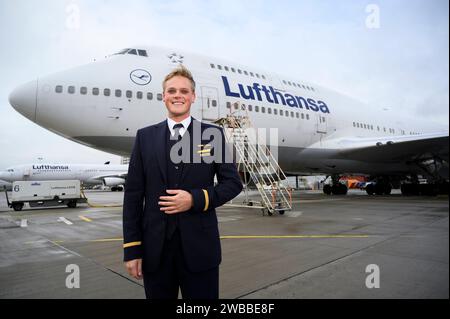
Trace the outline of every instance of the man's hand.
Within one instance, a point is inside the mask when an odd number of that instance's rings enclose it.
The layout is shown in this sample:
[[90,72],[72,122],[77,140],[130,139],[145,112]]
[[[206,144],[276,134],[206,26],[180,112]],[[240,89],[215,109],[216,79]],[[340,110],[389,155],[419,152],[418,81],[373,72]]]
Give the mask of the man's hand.
[[130,275],[136,279],[140,280],[141,278],[142,280],[142,259],[135,259],[133,260],[132,260],[125,262],[125,266],[129,274]]
[[167,193],[173,196],[160,196],[158,204],[162,207],[159,209],[167,214],[171,214],[180,213],[189,210],[193,205],[193,200],[192,196],[189,192],[182,190],[176,189],[178,190],[166,190]]

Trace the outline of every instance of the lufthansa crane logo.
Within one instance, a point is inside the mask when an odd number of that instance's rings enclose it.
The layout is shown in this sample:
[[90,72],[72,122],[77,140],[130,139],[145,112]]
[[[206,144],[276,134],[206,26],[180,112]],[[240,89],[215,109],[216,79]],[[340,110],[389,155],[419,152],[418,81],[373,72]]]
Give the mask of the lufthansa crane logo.
[[149,72],[145,70],[141,69],[136,69],[130,73],[130,78],[132,81],[133,82],[138,85],[145,85],[149,84],[152,78]]

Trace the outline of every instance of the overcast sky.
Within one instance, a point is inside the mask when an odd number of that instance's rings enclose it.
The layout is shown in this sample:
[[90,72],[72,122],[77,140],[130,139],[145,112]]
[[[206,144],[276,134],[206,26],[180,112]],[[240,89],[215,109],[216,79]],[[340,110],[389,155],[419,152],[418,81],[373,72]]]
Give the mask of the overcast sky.
[[246,1],[238,0],[204,1],[92,0],[0,0],[0,37],[2,45],[0,52],[0,169],[13,165],[37,162],[39,158],[51,163],[102,163],[108,160],[119,164],[119,157],[91,149],[65,139],[40,127],[19,114],[9,105],[8,96],[14,87],[37,77],[89,62],[94,59],[134,45],[161,45],[228,59],[247,65],[310,81],[336,90],[371,104],[398,109],[432,120],[448,124],[449,106],[449,9],[447,0],[321,1]]

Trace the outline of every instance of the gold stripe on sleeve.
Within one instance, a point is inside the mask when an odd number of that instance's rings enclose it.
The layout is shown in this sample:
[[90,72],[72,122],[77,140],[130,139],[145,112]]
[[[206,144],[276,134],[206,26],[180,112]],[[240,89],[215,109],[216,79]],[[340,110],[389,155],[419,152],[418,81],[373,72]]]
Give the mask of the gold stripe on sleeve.
[[209,196],[207,190],[203,189],[204,194],[205,198],[205,206],[203,211],[206,211],[208,209],[209,203]]
[[135,246],[141,245],[141,242],[139,241],[135,242],[131,242],[123,245],[123,248],[127,248]]

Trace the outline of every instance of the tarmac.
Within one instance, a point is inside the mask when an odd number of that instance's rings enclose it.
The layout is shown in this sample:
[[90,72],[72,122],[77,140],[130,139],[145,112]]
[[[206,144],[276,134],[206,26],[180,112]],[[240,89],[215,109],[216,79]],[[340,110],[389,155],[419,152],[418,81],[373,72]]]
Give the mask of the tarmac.
[[[449,196],[427,197],[404,197],[394,190],[390,196],[367,196],[364,191],[352,190],[345,196],[328,196],[318,191],[293,191],[293,209],[283,215],[263,216],[260,209],[241,206],[244,197],[243,193],[231,203],[217,209],[222,247],[222,263],[220,267],[220,297],[226,299],[302,299],[319,298],[378,299],[382,298],[421,299],[449,298]],[[16,212],[7,207],[5,195],[0,193],[0,299],[33,298],[86,298],[91,299],[106,298],[145,299],[143,282],[132,279],[124,269],[122,243],[122,208],[123,192],[86,191],[91,206],[83,204],[76,207],[29,208],[26,204],[23,211]],[[256,193],[251,191],[250,198],[257,198]]]

